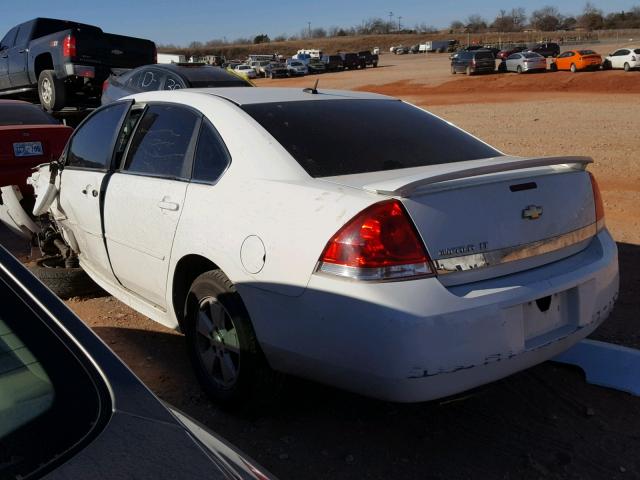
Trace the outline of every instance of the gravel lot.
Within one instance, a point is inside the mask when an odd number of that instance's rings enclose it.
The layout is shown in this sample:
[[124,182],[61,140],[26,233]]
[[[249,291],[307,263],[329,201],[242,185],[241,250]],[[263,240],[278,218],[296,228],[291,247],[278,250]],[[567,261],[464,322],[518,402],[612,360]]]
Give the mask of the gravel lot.
[[[231,414],[219,410],[202,394],[188,365],[182,336],[146,319],[111,297],[71,300],[66,303],[91,326],[154,392],[230,440],[282,479],[305,478],[392,478],[396,479],[455,478],[640,478],[640,398],[586,384],[579,370],[547,362],[454,400],[412,405],[399,405],[375,401],[297,379],[289,380],[278,406],[262,412]],[[621,297],[610,319],[593,336],[597,338],[640,348],[638,320],[640,289],[640,170],[637,151],[640,116],[635,110],[640,101],[640,72],[551,73],[530,75],[507,74],[477,77],[451,76],[446,55],[382,55],[380,68],[321,75],[318,88],[343,88],[369,90],[394,95],[416,103],[471,132],[507,153],[526,155],[572,154],[592,156],[597,163],[591,168],[598,176],[605,201],[608,226],[620,245]],[[257,80],[257,85],[312,86],[316,76],[297,79]],[[11,248],[20,254],[20,244],[12,243]],[[0,241],[10,241],[5,233]]]

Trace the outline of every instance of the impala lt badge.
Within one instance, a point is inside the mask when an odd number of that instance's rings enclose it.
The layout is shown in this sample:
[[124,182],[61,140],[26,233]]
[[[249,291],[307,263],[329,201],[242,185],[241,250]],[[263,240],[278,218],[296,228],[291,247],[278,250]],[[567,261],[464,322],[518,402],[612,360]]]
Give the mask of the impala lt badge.
[[535,220],[541,217],[543,213],[543,207],[534,205],[530,205],[522,211],[522,218],[524,219]]

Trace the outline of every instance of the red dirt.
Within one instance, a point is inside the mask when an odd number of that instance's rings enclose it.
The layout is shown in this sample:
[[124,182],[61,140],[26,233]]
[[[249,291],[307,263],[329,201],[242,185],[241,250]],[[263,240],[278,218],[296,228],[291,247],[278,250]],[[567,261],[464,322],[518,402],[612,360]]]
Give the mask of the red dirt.
[[640,93],[640,72],[631,72],[622,76],[620,71],[608,71],[606,72],[583,72],[575,74],[564,72],[519,75],[515,74],[487,75],[480,75],[469,78],[462,76],[438,85],[426,85],[415,80],[404,80],[381,85],[366,85],[356,88],[356,90],[373,92],[396,97],[407,97],[415,101],[422,99],[432,105],[447,105],[463,103],[493,103],[531,100],[535,95],[544,94],[546,98],[560,94],[583,94],[587,93],[602,94],[611,94]]

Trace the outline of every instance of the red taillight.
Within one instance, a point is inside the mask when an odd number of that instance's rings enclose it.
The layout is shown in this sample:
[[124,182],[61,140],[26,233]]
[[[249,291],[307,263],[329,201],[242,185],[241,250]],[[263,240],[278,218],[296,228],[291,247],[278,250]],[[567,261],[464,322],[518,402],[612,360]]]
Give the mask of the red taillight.
[[76,57],[76,41],[74,36],[69,34],[64,38],[63,45],[63,56],[68,57]]
[[416,230],[400,202],[396,200],[389,200],[372,205],[357,215],[337,232],[327,245],[319,260],[318,271],[361,280],[385,280],[430,275],[432,271],[429,258]]
[[104,81],[102,85],[102,93],[104,94],[108,87],[108,79]]
[[600,190],[597,182],[594,175],[589,172],[593,193],[597,231],[600,231],[605,225],[605,218],[604,207]]

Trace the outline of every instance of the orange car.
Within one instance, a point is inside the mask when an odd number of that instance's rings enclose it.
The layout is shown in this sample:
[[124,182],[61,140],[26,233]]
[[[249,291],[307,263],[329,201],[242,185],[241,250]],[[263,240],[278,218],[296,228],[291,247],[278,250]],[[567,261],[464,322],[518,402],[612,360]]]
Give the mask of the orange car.
[[555,59],[555,63],[551,65],[552,70],[569,70],[574,73],[580,70],[597,69],[601,67],[602,61],[601,56],[592,50],[570,50],[562,53]]

